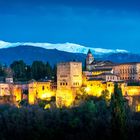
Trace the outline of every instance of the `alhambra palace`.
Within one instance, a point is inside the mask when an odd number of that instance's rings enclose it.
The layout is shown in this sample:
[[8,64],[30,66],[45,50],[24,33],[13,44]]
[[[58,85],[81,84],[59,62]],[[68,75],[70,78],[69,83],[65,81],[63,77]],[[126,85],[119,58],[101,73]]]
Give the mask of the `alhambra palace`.
[[93,56],[90,49],[87,54],[86,61],[86,70],[82,71],[82,62],[66,62],[57,64],[57,83],[50,80],[46,81],[38,81],[32,80],[25,83],[17,83],[13,82],[13,78],[8,76],[4,82],[0,83],[0,103],[9,103],[18,106],[18,103],[24,99],[26,99],[29,104],[33,105],[37,103],[37,99],[45,100],[49,100],[53,97],[55,98],[55,102],[57,107],[65,106],[67,107],[71,107],[75,100],[76,94],[80,94],[81,88],[88,95],[97,97],[101,96],[103,91],[107,90],[109,93],[109,98],[111,98],[111,94],[113,94],[114,90],[114,84],[117,83],[122,90],[123,95],[127,100],[130,107],[135,111],[140,111],[140,85],[132,85],[128,83],[133,82],[140,82],[140,63],[126,63],[116,64],[110,61],[96,61]]

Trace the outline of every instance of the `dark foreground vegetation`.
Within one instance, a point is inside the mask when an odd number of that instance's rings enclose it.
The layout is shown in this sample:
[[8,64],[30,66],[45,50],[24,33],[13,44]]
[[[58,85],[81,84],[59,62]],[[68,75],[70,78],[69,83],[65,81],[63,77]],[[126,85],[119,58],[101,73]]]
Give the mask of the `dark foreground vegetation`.
[[[127,104],[127,101],[123,98],[122,94],[121,89],[118,88],[118,85],[115,85],[114,94],[112,94],[111,101],[108,97],[108,91],[104,91],[100,98],[96,98],[83,95],[83,96],[77,98],[80,105],[79,106],[75,105],[74,107],[70,108],[59,108],[53,107],[50,109],[46,109],[46,110],[42,107],[38,105],[31,106],[26,104],[19,108],[13,106],[7,105],[0,105],[0,140],[51,140],[55,139],[66,140],[89,140],[94,139],[105,140],[105,139],[138,140],[140,139],[140,113],[135,113],[130,110]],[[82,98],[82,101],[79,99]]]
[[25,140],[29,139],[34,140],[47,140],[58,139],[58,138],[66,140],[79,139],[83,140],[98,139],[113,139],[117,138],[122,139],[140,139],[140,114],[138,113],[127,116],[126,126],[123,128],[123,132],[121,126],[118,126],[112,123],[112,118],[110,110],[106,106],[104,102],[100,102],[96,104],[92,102],[88,102],[81,106],[81,107],[69,109],[56,109],[44,110],[40,108],[36,107],[22,108],[20,109],[6,105],[0,106],[0,139],[5,140]]
[[15,107],[12,107],[8,105],[0,105],[0,139],[3,140],[51,140],[55,139],[68,140],[79,140],[104,139],[121,139],[140,140],[140,113],[133,113],[129,111],[126,112],[127,114],[125,119],[118,114],[116,115],[112,112],[112,108],[107,106],[105,101],[98,101],[95,103],[92,101],[87,101],[79,107],[68,109],[64,108],[56,109],[57,108],[45,110],[37,106],[23,107],[19,109]]

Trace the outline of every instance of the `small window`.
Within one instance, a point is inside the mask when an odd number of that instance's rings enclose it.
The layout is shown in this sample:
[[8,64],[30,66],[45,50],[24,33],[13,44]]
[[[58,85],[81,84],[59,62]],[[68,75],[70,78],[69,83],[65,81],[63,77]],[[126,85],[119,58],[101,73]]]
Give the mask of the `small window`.
[[45,88],[46,87],[42,86],[42,90],[45,90]]

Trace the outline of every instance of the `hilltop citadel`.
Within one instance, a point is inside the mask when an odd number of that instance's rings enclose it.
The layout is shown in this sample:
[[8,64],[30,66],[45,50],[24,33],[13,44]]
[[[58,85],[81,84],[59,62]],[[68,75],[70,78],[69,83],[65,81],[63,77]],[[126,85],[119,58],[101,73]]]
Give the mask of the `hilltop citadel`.
[[[87,54],[86,61],[86,69],[82,71],[82,62],[66,62],[57,64],[57,81],[56,83],[50,80],[46,81],[38,81],[32,80],[28,82],[22,83],[19,82],[15,83],[12,77],[7,77],[4,83],[0,83],[0,102],[1,104],[5,103],[9,103],[18,106],[21,101],[27,100],[29,104],[33,105],[38,103],[38,100],[45,100],[50,101],[53,97],[55,100],[56,107],[60,107],[64,106],[69,107],[73,106],[78,93],[79,94],[82,94],[81,89],[88,95],[96,97],[100,97],[106,89],[109,93],[109,99],[114,91],[114,86],[116,82],[122,90],[123,95],[127,100],[130,107],[135,111],[140,111],[140,87],[129,83],[140,83],[140,63],[126,63],[116,64],[110,61],[96,61],[93,56],[90,49]],[[46,107],[50,107],[49,103]]]

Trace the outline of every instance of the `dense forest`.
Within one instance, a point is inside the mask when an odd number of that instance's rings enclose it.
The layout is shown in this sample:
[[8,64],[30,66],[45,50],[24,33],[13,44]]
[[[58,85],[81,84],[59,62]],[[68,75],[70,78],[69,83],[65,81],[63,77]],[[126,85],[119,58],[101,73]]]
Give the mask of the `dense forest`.
[[[35,61],[31,64],[33,65],[27,65],[24,61],[20,60],[18,61],[14,61],[9,67],[0,65],[0,76],[4,76],[4,77],[8,75],[9,77],[9,75],[14,77],[14,81],[27,81],[33,79],[38,80],[45,79],[49,79],[56,80],[56,65],[52,66],[48,63],[50,62],[43,63],[45,62],[39,61]],[[10,68],[11,70],[12,71],[7,71],[7,68]]]
[[102,140],[109,139],[137,140],[140,140],[140,132],[139,134],[140,126],[140,113],[135,113],[131,111],[127,104],[127,101],[123,98],[121,90],[115,84],[115,89],[112,95],[111,99],[108,99],[108,92],[104,91],[102,96],[100,98],[96,98],[84,95],[78,98],[79,101],[81,97],[82,101],[79,106],[75,106],[71,108],[64,108],[66,107],[59,108],[53,107],[49,109],[45,109],[38,105],[31,106],[26,104],[19,108],[13,106],[5,105],[0,105],[0,139],[5,140],[12,140],[10,139],[19,140],[25,140],[29,139],[34,140],[51,140],[55,139],[68,140],[85,140],[98,139]]

